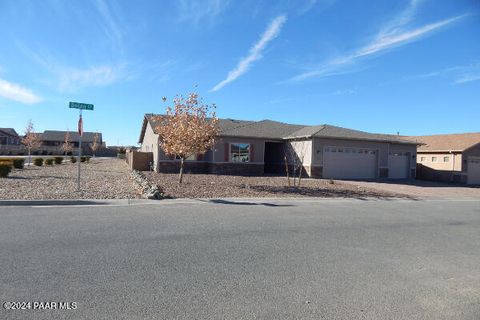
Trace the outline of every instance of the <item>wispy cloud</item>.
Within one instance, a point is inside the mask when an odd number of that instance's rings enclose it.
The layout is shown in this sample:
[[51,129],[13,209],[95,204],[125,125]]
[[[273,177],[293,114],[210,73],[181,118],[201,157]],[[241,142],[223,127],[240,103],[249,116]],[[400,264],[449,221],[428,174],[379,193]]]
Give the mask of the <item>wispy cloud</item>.
[[480,80],[480,73],[476,74],[468,74],[464,75],[454,81],[456,82],[454,83],[461,84],[469,82],[476,81]]
[[17,45],[23,53],[33,61],[45,69],[51,76],[43,82],[50,86],[54,87],[61,92],[74,92],[87,87],[91,87],[106,86],[122,80],[125,80],[129,78],[126,70],[127,64],[118,62],[110,64],[100,63],[90,64],[80,67],[62,63],[56,58],[48,54],[40,53],[41,50],[33,50],[18,41]]
[[474,81],[480,80],[480,62],[476,62],[466,65],[461,65],[445,68],[438,70],[430,72],[419,74],[411,75],[403,78],[401,81],[407,81],[421,79],[426,79],[436,77],[445,78],[451,81],[455,84],[462,84]]
[[12,83],[3,79],[0,79],[0,96],[5,98],[11,100],[27,104],[34,104],[42,101],[42,98],[31,91],[31,90],[14,83]]
[[94,4],[97,10],[102,18],[103,22],[102,24],[103,30],[106,35],[115,46],[121,49],[122,45],[123,35],[122,29],[117,21],[118,20],[116,16],[115,12],[109,4],[104,0],[95,0]]
[[218,16],[229,6],[230,2],[229,0],[176,0],[177,9],[179,14],[178,18],[180,22],[189,22],[197,26],[201,21],[208,20],[210,23]]
[[429,24],[413,29],[406,29],[405,25],[409,23],[413,19],[420,0],[412,0],[407,8],[393,19],[386,25],[382,27],[380,31],[371,42],[355,50],[351,53],[331,60],[292,78],[288,82],[296,82],[315,77],[325,77],[345,73],[341,70],[346,67],[355,64],[359,59],[382,53],[390,49],[401,46],[421,38],[434,31],[461,19],[466,15],[452,17],[441,21]]
[[86,87],[91,87],[106,86],[118,81],[123,78],[122,73],[123,75],[124,65],[101,65],[99,66],[95,66],[83,69],[70,67],[64,67],[56,66],[54,72],[58,78],[58,89],[65,92],[76,91]]
[[298,15],[302,15],[305,14],[318,5],[324,7],[328,7],[335,3],[337,1],[335,0],[305,0],[298,11]]
[[278,36],[284,23],[285,23],[287,19],[285,15],[280,15],[273,20],[262,35],[257,43],[256,43],[250,48],[249,53],[246,57],[242,58],[234,69],[230,71],[225,79],[213,87],[210,91],[217,91],[219,90],[229,83],[235,80],[242,75],[248,71],[252,63],[262,58],[263,57],[262,52],[266,47],[268,43]]

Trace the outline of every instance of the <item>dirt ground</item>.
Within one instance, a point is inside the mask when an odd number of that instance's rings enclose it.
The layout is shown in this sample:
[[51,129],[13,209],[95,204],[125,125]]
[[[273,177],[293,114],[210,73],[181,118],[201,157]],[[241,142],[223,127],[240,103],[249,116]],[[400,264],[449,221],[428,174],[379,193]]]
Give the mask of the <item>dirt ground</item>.
[[79,199],[126,199],[139,198],[140,196],[137,185],[130,178],[130,171],[125,161],[114,158],[92,158],[89,163],[81,163],[82,178],[81,181],[81,191],[77,192],[77,164],[73,164],[68,161],[59,165],[44,166],[40,167],[34,166],[29,166],[21,170],[15,168],[7,178],[0,178],[0,200],[24,200]]
[[410,198],[394,191],[382,191],[364,186],[359,186],[347,183],[336,181],[332,184],[329,180],[319,179],[303,179],[299,188],[289,187],[286,177],[271,176],[253,177],[224,175],[202,174],[188,174],[184,175],[184,183],[178,184],[178,174],[172,174],[144,172],[151,184],[157,184],[167,196],[174,198],[219,198],[242,197],[315,197],[332,198],[336,197],[353,198]]

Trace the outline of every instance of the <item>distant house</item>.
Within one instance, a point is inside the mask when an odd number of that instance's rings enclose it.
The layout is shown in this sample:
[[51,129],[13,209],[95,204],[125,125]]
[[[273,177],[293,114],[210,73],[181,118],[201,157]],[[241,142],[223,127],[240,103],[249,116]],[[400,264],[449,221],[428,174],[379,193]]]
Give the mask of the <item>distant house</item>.
[[[40,139],[42,143],[41,147],[37,149],[39,149],[41,153],[54,154],[62,154],[63,152],[61,148],[65,140],[66,135],[67,131],[65,131],[47,130],[40,134]],[[82,152],[85,154],[92,154],[90,147],[94,140],[95,132],[84,132],[82,138]],[[70,134],[69,139],[70,143],[72,143],[73,147],[78,150],[79,142],[79,136],[78,132],[74,131],[68,131]],[[98,132],[98,143],[103,146],[102,134]]]
[[[256,121],[248,121],[229,119],[219,119],[220,133],[214,148],[204,155],[194,156],[186,160],[186,170],[192,172],[227,174],[260,175],[267,173],[285,173],[284,157],[286,146],[290,144],[298,157],[303,159],[303,172],[310,177],[344,179],[374,179],[379,178],[402,179],[414,178],[416,167],[416,151],[417,143],[396,135],[376,134],[328,125],[309,126],[289,124],[270,120]],[[143,121],[139,142],[141,152],[152,153],[153,169],[159,172],[178,172],[178,159],[164,154],[159,145],[158,125],[153,114],[146,114]]]
[[21,143],[21,138],[13,128],[0,128],[0,145],[20,145]]
[[449,181],[471,184],[480,184],[480,133],[464,133],[462,134],[453,134],[407,137],[411,140],[415,140],[423,144],[419,146],[417,151],[418,173],[419,178],[428,180]]

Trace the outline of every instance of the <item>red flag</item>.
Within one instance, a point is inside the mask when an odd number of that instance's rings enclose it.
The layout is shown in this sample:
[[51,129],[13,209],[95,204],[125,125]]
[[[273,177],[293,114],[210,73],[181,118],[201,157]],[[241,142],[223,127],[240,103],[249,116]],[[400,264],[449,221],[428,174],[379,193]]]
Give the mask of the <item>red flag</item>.
[[83,120],[81,115],[78,122],[78,134],[81,136],[83,136]]

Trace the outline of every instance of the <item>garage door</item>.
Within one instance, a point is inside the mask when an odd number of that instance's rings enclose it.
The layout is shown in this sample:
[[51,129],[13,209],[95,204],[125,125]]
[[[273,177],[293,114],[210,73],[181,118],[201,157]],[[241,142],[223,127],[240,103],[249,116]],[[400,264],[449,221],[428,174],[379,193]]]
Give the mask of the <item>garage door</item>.
[[480,158],[476,158],[472,159],[468,159],[468,176],[467,183],[470,184],[480,184]]
[[406,153],[400,152],[398,153],[392,153],[389,157],[389,178],[392,179],[404,179],[408,178],[409,155]]
[[376,177],[377,167],[377,150],[356,148],[338,147],[325,147],[324,152],[323,178],[344,179],[372,179]]

